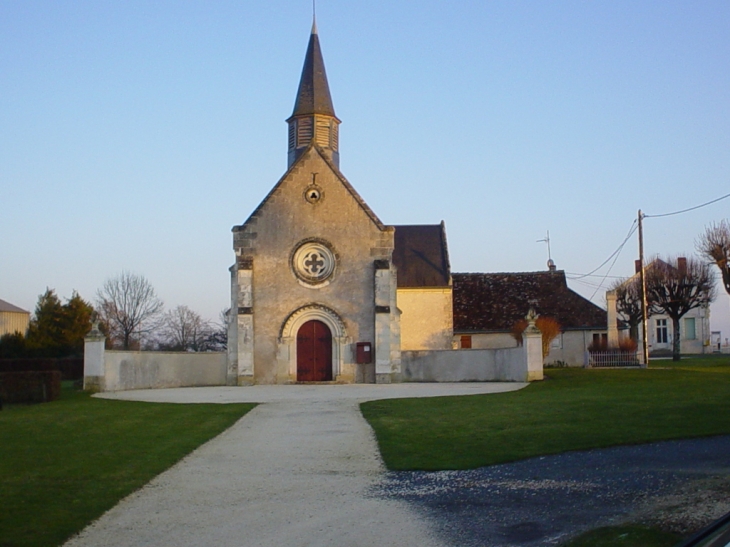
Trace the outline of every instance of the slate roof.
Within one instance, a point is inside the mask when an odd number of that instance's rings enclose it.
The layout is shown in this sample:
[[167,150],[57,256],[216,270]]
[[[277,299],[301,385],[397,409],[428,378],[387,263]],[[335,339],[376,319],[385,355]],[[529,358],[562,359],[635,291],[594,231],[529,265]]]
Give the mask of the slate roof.
[[315,22],[312,28],[305,59],[294,109],[291,118],[298,116],[317,114],[323,114],[336,117],[331,97]]
[[564,272],[559,270],[521,273],[456,273],[452,275],[453,285],[454,333],[481,332],[509,332],[515,323],[526,316],[533,300],[536,313],[556,318],[564,330],[596,329],[605,330],[607,323],[607,312],[568,288]]
[[393,254],[393,261],[398,270],[397,277],[397,287],[402,288],[435,287],[448,287],[450,283],[450,268],[444,222],[438,225],[401,225],[395,226],[395,244]]
[[0,299],[0,312],[6,312],[23,313],[28,314],[29,312],[18,307],[4,300]]

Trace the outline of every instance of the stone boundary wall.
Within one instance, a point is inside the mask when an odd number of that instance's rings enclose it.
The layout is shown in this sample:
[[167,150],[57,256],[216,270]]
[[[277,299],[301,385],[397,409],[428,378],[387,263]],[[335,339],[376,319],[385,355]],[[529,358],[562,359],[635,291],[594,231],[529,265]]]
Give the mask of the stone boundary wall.
[[[227,382],[227,352],[207,353],[117,351],[107,351],[104,347],[105,337],[95,329],[85,340],[84,367],[84,389],[92,391],[112,391],[207,386],[224,386]],[[401,380],[407,382],[460,382],[509,381],[524,382],[543,379],[543,362],[540,333],[535,327],[528,327],[523,335],[523,346],[516,348],[449,350],[402,351],[402,371]]]
[[95,334],[85,339],[84,370],[84,389],[94,391],[116,391],[136,389],[148,389],[226,385],[227,363],[227,354],[223,352],[190,353],[186,352],[149,352],[104,350],[104,335]]
[[[403,351],[401,355],[402,377],[404,382],[461,382],[508,381],[523,382],[538,378],[529,378],[526,347],[500,349],[471,349],[416,351]],[[540,363],[540,372],[542,372],[542,363]]]
[[104,363],[105,371],[105,391],[112,391],[138,389],[207,386],[226,386],[227,357],[225,352],[189,353],[185,352],[170,352],[106,351]]

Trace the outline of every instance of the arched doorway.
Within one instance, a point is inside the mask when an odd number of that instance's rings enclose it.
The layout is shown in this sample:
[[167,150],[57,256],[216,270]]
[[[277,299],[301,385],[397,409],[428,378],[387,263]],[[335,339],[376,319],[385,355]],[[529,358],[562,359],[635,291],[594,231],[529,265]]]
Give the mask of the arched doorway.
[[326,324],[318,320],[309,320],[300,327],[297,333],[296,351],[297,355],[297,381],[332,381],[332,333]]

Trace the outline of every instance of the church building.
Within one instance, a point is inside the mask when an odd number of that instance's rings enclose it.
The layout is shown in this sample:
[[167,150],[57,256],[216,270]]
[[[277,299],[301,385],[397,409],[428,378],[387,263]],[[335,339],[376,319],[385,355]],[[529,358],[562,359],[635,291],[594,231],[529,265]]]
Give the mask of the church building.
[[231,268],[232,305],[229,319],[228,384],[312,382],[384,383],[399,381],[401,374],[401,349],[452,349],[452,320],[451,279],[444,225],[392,227],[383,223],[339,170],[339,120],[334,111],[315,23],[312,29],[293,112],[288,119],[288,170],[244,223],[232,228],[235,263]]
[[[556,271],[513,274],[451,274],[445,225],[385,225],[339,170],[339,122],[331,98],[316,26],[313,25],[292,115],[288,119],[288,169],[246,221],[232,229],[235,264],[230,268],[232,289],[228,331],[227,382],[232,385],[307,382],[381,383],[408,381],[453,381],[542,377],[539,355],[528,366],[524,352],[499,353],[519,345],[509,332],[531,310],[557,319],[565,330],[547,358],[580,366],[591,339],[606,335],[606,312],[567,288],[564,272]],[[488,362],[496,367],[487,374]]]

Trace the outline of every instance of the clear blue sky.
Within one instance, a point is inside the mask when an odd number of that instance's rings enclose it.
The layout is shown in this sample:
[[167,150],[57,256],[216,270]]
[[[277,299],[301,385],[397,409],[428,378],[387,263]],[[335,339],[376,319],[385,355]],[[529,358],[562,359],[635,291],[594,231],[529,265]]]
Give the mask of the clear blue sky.
[[[726,1],[474,2],[320,0],[317,6],[318,27],[334,103],[341,125],[341,170],[386,224],[446,223],[453,271],[532,271],[546,268],[546,244],[537,242],[550,229],[553,257],[559,268],[576,275],[593,270],[619,246],[640,208],[649,214],[671,212],[730,193],[730,4]],[[291,114],[311,23],[311,3],[305,0],[115,2],[0,0],[0,298],[30,310],[48,285],[66,298],[74,288],[90,300],[105,279],[125,269],[147,276],[169,308],[183,303],[211,319],[229,302],[229,267],[233,261],[230,227],[244,221],[286,169],[286,118]],[[730,217],[730,199],[691,213],[646,221],[647,254],[690,254],[706,223]],[[638,250],[635,236],[629,241],[609,275],[630,276]],[[712,325],[730,337],[730,304],[723,291]],[[574,289],[591,298],[602,278],[590,277],[569,282]],[[592,298],[603,305],[602,288]]]

